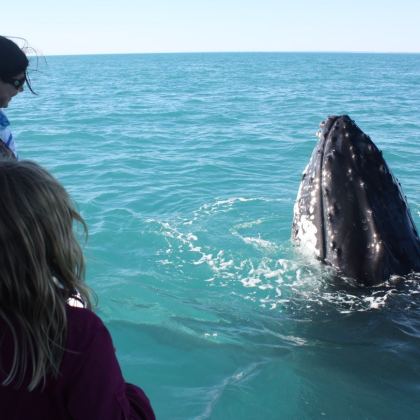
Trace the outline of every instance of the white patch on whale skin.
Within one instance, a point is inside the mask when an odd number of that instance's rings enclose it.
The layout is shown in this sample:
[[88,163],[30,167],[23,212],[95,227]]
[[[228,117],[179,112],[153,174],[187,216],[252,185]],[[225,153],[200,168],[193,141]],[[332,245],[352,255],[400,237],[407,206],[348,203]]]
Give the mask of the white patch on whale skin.
[[313,207],[308,215],[302,214],[299,207],[300,199],[303,187],[303,183],[301,183],[298,191],[297,198],[294,205],[294,211],[295,233],[294,239],[299,248],[299,251],[306,256],[314,257],[314,252],[316,257],[320,257],[320,251],[317,245],[317,234],[318,230],[313,221]]
[[317,227],[313,222],[310,217],[300,215],[298,225],[299,226],[295,238],[300,250],[304,255],[311,256],[315,254],[316,258],[320,256],[320,252],[317,246]]

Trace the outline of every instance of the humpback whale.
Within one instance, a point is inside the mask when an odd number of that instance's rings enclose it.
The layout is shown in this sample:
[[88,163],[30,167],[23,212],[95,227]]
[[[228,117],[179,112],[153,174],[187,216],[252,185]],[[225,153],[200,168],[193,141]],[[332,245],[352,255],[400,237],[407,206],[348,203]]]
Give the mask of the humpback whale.
[[314,149],[309,162],[303,174],[294,208],[292,231],[292,240],[300,247],[326,264],[334,267],[341,276],[352,278],[361,284],[370,286],[384,282],[394,275],[402,275],[420,271],[420,240],[403,192],[399,183],[392,174],[381,153],[371,139],[346,115],[341,116],[331,116],[321,123],[318,135],[319,140]]

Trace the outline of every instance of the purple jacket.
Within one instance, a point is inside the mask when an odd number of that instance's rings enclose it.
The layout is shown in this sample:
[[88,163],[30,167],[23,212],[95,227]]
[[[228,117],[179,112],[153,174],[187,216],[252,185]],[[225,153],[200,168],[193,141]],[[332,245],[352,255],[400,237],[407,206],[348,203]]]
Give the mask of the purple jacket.
[[[6,420],[112,420],[135,419],[154,420],[155,416],[147,397],[139,387],[125,382],[115,354],[111,336],[101,320],[93,312],[82,308],[68,307],[68,334],[67,343],[58,379],[49,379],[44,390],[28,392],[26,388],[14,389],[10,386],[0,386],[0,418]],[[10,335],[2,322],[0,322],[0,350],[1,354],[0,383],[6,376],[1,368],[10,366],[13,348]]]

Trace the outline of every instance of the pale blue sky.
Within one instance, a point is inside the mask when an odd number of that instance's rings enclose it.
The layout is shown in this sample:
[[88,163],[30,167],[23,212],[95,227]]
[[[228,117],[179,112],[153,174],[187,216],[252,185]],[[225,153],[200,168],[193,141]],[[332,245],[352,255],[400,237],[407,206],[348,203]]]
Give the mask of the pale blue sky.
[[356,0],[348,1],[326,0],[137,0],[21,0],[17,2],[3,0],[1,7],[1,34],[24,37],[41,54],[133,53],[140,52],[255,51],[357,51],[380,52],[420,52],[420,0]]

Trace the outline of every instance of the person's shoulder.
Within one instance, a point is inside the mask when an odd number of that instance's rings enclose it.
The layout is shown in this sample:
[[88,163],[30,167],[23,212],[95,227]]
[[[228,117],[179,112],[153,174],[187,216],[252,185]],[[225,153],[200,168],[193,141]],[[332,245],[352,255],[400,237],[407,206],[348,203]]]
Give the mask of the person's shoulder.
[[88,347],[93,339],[99,331],[102,331],[105,327],[103,321],[92,311],[88,309],[79,307],[67,306],[67,317],[68,339],[68,343],[67,347],[70,349],[77,349],[79,350]]
[[89,366],[92,360],[102,360],[103,356],[103,350],[113,346],[109,333],[101,319],[95,313],[88,309],[78,307],[74,307],[67,305],[66,309],[67,317],[67,335],[64,353],[60,369],[60,376],[58,384],[54,382],[54,387],[59,388],[80,379],[80,371],[86,362],[86,360]]
[[99,316],[95,314],[92,310],[86,308],[67,305],[66,310],[67,310],[68,324],[72,323],[75,328],[81,327],[85,329],[88,328],[102,327],[104,325],[102,321]]

